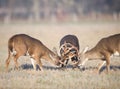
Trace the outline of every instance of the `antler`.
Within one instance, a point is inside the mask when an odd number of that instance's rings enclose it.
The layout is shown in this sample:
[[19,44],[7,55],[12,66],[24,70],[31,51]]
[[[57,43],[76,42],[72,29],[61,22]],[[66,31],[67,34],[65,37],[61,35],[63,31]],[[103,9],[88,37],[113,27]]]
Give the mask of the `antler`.
[[[77,52],[78,54],[78,48],[71,44],[72,43],[66,43],[66,42],[60,47],[60,51],[61,50],[65,51],[61,54],[64,55],[70,52],[70,50],[75,49]],[[67,47],[68,44],[70,47]]]

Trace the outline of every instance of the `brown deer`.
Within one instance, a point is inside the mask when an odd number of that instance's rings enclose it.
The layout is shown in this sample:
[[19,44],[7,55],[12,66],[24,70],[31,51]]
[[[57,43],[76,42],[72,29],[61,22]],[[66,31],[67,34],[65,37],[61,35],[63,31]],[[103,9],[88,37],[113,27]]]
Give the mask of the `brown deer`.
[[87,51],[88,48],[85,49],[83,53],[81,53],[79,63],[78,64],[82,65],[80,66],[84,65],[87,60],[97,59],[95,60],[99,59],[103,60],[103,63],[98,66],[98,68],[97,72],[99,72],[99,71],[104,64],[105,62],[106,64],[107,70],[107,74],[109,72],[110,64],[110,58],[112,55],[113,54],[117,52],[118,53],[120,53],[120,34],[117,34],[110,36],[102,39],[98,42],[96,46],[90,50]]
[[44,59],[45,59],[50,62],[58,66],[61,64],[60,59],[61,61],[61,57],[60,57],[56,54],[54,53],[50,50],[40,41],[36,39],[25,34],[18,34],[13,36],[9,39],[8,44],[8,57],[6,61],[6,67],[8,71],[8,67],[10,62],[10,58],[13,57],[15,64],[15,66],[18,70],[18,63],[17,61],[20,56],[25,56],[29,55],[31,59],[34,70],[36,70],[36,64],[38,64],[41,71],[42,71],[42,67],[41,58]]

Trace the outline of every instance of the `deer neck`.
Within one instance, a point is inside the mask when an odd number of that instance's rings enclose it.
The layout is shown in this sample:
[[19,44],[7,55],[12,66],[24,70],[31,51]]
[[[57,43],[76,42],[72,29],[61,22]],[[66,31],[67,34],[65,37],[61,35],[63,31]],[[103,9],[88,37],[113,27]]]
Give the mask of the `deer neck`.
[[59,56],[50,50],[48,50],[48,54],[54,57],[55,57]]
[[48,60],[52,63],[56,65],[57,65],[57,64],[59,61],[59,56],[50,50],[48,48],[46,55],[47,53],[47,60]]
[[86,58],[90,59],[88,60],[93,59],[98,59],[102,58],[102,56],[99,51],[100,50],[98,50],[95,48],[94,48],[90,50],[85,53]]

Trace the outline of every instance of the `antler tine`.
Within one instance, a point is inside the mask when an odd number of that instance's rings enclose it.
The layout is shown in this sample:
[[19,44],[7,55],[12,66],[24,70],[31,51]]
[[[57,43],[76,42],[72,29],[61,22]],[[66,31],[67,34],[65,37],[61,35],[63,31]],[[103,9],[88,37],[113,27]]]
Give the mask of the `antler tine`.
[[[69,53],[71,49],[75,49],[77,51],[77,55],[78,55],[78,51],[79,52],[77,47],[76,47],[70,43],[66,43],[66,42],[60,47],[60,51],[62,48],[64,51],[63,55],[64,54],[65,54]],[[66,47],[66,49],[68,44],[69,45],[72,47],[68,47],[68,49],[66,50],[62,47]]]
[[70,44],[65,42],[63,43],[65,44],[62,44],[59,51],[62,49],[64,50],[64,46],[65,48],[67,44]]
[[69,48],[69,50],[74,49],[78,52],[79,52],[78,49],[78,48],[71,44],[71,48]]

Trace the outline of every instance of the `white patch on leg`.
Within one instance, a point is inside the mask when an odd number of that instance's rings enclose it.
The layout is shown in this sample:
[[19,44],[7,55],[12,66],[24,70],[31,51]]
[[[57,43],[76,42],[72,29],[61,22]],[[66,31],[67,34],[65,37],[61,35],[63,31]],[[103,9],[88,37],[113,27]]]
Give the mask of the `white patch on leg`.
[[34,70],[36,70],[36,61],[32,58],[30,58],[33,66]]
[[98,70],[100,70],[102,66],[106,63],[106,61],[102,61],[104,62],[99,66]]

